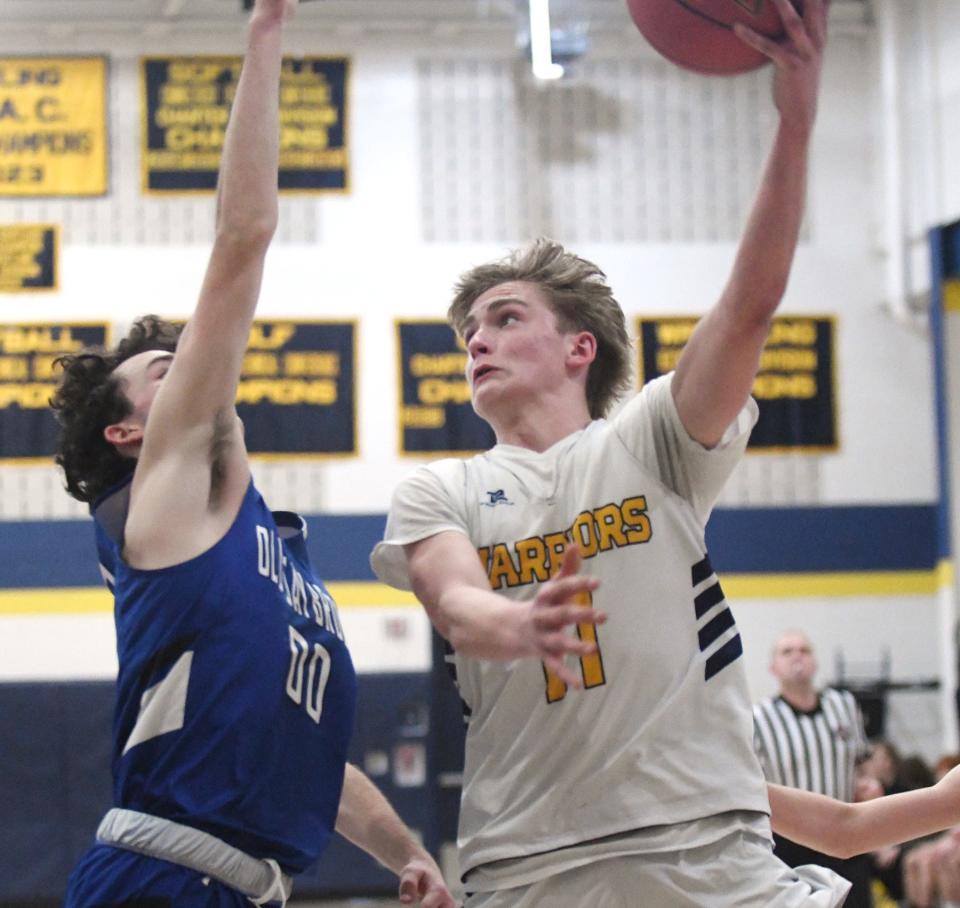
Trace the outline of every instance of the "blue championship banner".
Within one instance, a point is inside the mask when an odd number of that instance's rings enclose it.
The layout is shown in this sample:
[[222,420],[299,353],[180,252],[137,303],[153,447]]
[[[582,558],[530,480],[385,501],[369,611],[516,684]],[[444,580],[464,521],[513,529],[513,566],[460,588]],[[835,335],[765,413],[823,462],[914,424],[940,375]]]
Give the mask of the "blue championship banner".
[[88,346],[105,346],[108,341],[108,327],[105,323],[17,324],[0,324],[0,460],[50,460],[55,450],[57,427],[49,403],[59,376],[53,364],[57,357],[66,353],[74,353]]
[[52,225],[0,225],[0,293],[32,292],[58,289],[59,227]]
[[[241,57],[148,57],[142,59],[142,186],[147,194],[215,191],[224,137],[241,67]],[[348,190],[347,87],[349,64],[345,57],[284,58],[280,89],[280,154],[279,187],[281,191],[310,192],[343,192]]]
[[107,62],[103,56],[91,57],[0,57],[0,197],[41,196],[103,196],[108,190],[108,147],[106,90]]
[[465,376],[466,354],[449,325],[444,321],[397,321],[396,325],[400,392],[399,415],[399,450],[402,455],[466,456],[489,449],[496,443],[493,430],[472,410],[470,388]]
[[[759,418],[747,446],[751,451],[820,453],[837,449],[834,347],[835,319],[829,316],[780,316],[775,319],[761,358],[760,369],[751,392],[759,407]],[[681,353],[698,320],[694,317],[664,317],[660,318],[637,318],[637,331],[639,342],[639,376],[641,385],[674,369]]]
[[257,320],[253,325],[238,388],[237,411],[244,424],[247,449],[252,454],[268,457],[309,456],[349,456],[357,453],[355,376],[356,372],[356,328],[353,322],[309,322],[282,320]]

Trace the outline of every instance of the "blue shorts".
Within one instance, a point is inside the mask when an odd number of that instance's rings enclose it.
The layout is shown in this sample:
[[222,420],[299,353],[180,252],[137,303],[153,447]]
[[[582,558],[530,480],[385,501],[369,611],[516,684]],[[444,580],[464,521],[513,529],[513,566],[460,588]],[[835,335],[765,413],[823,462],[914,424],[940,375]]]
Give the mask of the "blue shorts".
[[108,845],[97,844],[81,858],[69,879],[64,908],[250,908],[250,900],[241,893],[196,871],[172,863]]

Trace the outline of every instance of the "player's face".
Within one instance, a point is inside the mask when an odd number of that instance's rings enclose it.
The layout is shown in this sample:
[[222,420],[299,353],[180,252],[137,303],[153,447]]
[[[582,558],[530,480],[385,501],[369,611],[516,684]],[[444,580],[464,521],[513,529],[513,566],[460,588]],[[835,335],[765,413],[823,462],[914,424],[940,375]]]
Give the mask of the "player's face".
[[781,638],[774,647],[771,665],[771,671],[781,682],[808,683],[813,680],[817,667],[811,643],[805,636],[798,634],[788,634]]
[[151,350],[137,354],[121,363],[114,371],[114,375],[120,380],[123,391],[132,406],[132,412],[129,419],[145,426],[148,414],[156,394],[172,363],[173,354],[162,350]]
[[483,293],[472,305],[464,330],[464,340],[468,351],[467,377],[471,387],[474,408],[480,416],[488,417],[505,409],[534,406],[562,382],[566,375],[565,361],[569,336],[559,330],[556,317],[543,290],[534,283],[514,281],[499,285]]

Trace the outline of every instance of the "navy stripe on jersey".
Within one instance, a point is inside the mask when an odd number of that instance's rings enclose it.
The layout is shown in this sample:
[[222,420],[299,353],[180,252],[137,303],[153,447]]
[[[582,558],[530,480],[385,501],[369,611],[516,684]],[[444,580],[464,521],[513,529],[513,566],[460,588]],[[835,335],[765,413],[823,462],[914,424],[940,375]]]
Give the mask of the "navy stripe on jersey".
[[727,630],[735,625],[735,623],[732,613],[729,608],[725,608],[704,626],[698,632],[698,638],[701,651],[704,651],[722,635]]
[[693,565],[691,570],[692,578],[692,586],[697,586],[713,574],[713,569],[708,556],[705,556],[701,561]]
[[695,603],[696,617],[699,619],[711,608],[724,600],[724,595],[720,586],[718,581],[696,596]]
[[705,681],[709,681],[714,676],[742,655],[743,651],[741,638],[738,633],[707,659],[705,667]]
[[699,625],[697,629],[699,651],[707,656],[704,667],[704,680],[708,681],[742,655],[743,650],[740,636],[736,631],[736,625],[732,612],[726,605],[724,594],[707,555],[691,567],[691,582],[694,590],[701,589],[694,597],[695,616]]

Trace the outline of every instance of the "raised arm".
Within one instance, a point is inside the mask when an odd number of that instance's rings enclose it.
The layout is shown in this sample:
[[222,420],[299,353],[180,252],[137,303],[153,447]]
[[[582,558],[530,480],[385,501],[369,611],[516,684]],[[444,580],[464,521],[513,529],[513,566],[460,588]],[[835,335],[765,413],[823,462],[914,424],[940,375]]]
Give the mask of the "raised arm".
[[[151,362],[147,372],[148,386],[157,389],[143,416],[130,422],[132,438],[107,438],[139,445],[125,534],[125,556],[138,568],[157,568],[187,560],[217,541],[233,520],[250,478],[242,429],[234,405],[244,355],[260,291],[265,256],[278,219],[279,99],[282,26],[296,6],[296,0],[257,0],[248,24],[247,47],[225,138],[218,187],[215,240],[196,306],[169,364]],[[124,425],[108,428],[108,432],[122,432]]]
[[570,687],[583,687],[582,677],[563,664],[566,655],[590,655],[597,646],[566,633],[569,626],[581,623],[604,623],[606,614],[578,603],[578,598],[599,587],[597,579],[577,574],[581,560],[579,550],[572,546],[567,549],[556,577],[542,585],[534,599],[528,602],[517,602],[492,591],[476,552],[466,536],[456,531],[445,531],[405,547],[412,587],[439,632],[460,653],[478,658],[509,659],[531,656],[542,659],[545,665]]
[[336,825],[337,832],[368,853],[399,876],[399,901],[405,904],[419,904],[427,908],[453,908],[454,902],[435,861],[416,839],[373,783],[356,767],[347,763],[342,794]]
[[[225,138],[218,184],[215,240],[196,307],[181,337],[174,363],[156,399],[151,418],[162,419],[166,427],[177,429],[209,424],[222,412],[233,408],[241,367],[260,290],[264,261],[278,218],[277,186],[279,151],[279,89],[282,25],[295,9],[296,0],[257,0],[249,21],[247,47]],[[177,436],[148,437],[144,454],[150,454],[149,446],[177,443]]]
[[768,785],[773,831],[798,843],[833,856],[846,858],[941,831],[960,822],[960,774],[955,768],[935,786],[854,803],[842,802],[817,794],[772,784]]
[[699,323],[678,362],[672,388],[680,417],[689,435],[707,447],[715,446],[746,401],[758,370],[761,354],[775,312],[785,291],[802,221],[807,183],[808,150],[816,113],[823,54],[826,41],[827,0],[805,0],[801,17],[789,0],[774,0],[784,24],[787,36],[778,44],[740,25],[735,30],[741,39],[766,54],[775,63],[773,97],[781,119],[730,278],[719,300]]

